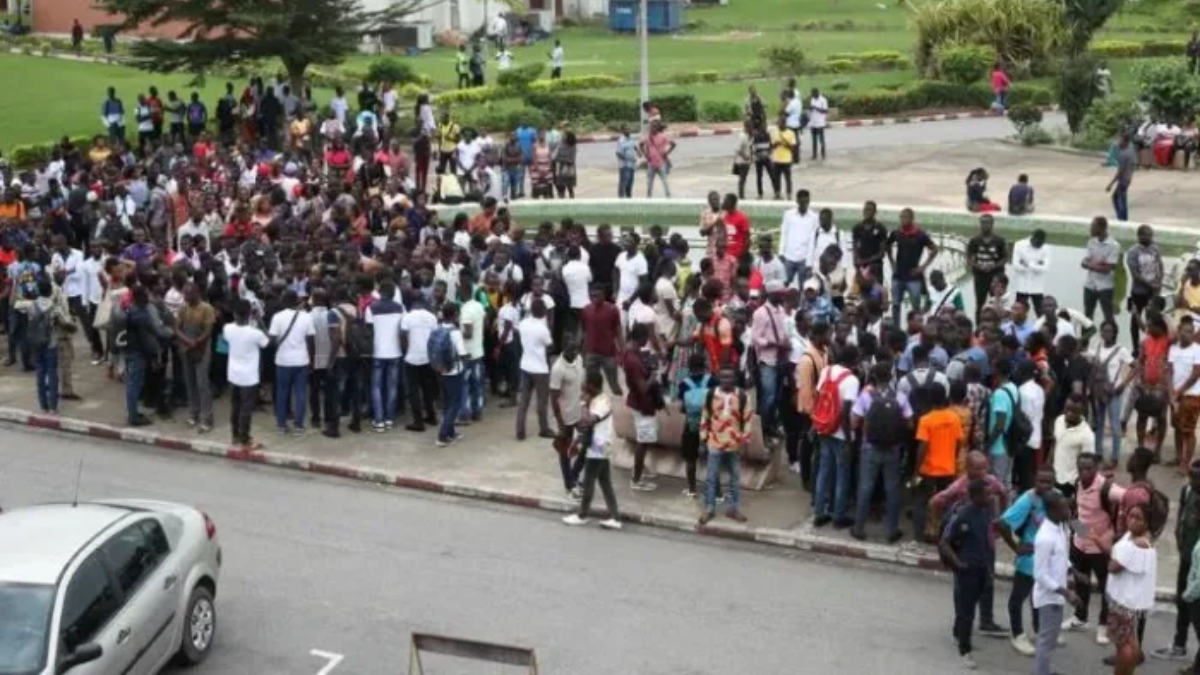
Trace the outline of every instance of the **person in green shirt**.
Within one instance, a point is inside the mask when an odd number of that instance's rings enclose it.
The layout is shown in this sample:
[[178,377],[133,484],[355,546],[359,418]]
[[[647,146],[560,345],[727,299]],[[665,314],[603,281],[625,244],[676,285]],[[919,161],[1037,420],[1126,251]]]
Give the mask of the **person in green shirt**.
[[455,71],[457,75],[459,89],[465,89],[470,87],[471,79],[469,69],[469,58],[466,45],[460,45],[456,55]]

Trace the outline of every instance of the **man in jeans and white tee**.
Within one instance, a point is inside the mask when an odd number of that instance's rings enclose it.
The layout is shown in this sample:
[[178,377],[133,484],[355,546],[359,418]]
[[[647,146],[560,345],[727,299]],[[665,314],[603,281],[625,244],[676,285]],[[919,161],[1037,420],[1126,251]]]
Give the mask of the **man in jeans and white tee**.
[[289,397],[294,426],[291,433],[302,435],[305,430],[305,415],[307,403],[307,385],[308,371],[315,349],[315,328],[309,314],[303,310],[295,290],[286,290],[282,299],[285,309],[279,311],[272,318],[268,334],[276,343],[275,364],[276,368],[275,399],[276,422],[280,433],[288,434]]

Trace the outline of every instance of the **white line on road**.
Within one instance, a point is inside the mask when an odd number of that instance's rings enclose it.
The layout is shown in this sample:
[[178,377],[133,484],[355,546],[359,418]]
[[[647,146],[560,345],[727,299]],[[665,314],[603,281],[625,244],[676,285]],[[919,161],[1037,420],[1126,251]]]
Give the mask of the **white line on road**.
[[345,659],[344,655],[316,649],[310,650],[310,655],[327,660],[327,664],[318,671],[317,675],[328,675]]

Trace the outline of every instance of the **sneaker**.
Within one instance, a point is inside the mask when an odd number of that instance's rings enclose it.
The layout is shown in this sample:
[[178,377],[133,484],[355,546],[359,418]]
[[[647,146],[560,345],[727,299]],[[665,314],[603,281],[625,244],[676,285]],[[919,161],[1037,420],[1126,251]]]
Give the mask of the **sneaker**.
[[622,525],[620,521],[610,518],[600,522],[600,526],[606,529],[613,530],[618,530],[622,529]]
[[307,431],[305,427],[295,427],[291,432],[291,436],[296,437],[302,437],[306,435]]
[[395,424],[393,420],[386,420],[383,425],[385,429],[390,430],[394,428]]
[[463,440],[464,436],[461,434],[456,434],[451,437],[447,440],[452,444]]
[[583,495],[583,489],[579,486],[574,486],[568,493],[569,497],[574,500],[581,500]]
[[1175,661],[1182,661],[1187,660],[1187,651],[1185,647],[1171,646],[1157,648],[1150,653],[1152,657],[1162,660]]
[[200,424],[197,429],[199,434],[208,434],[213,430],[213,426],[209,424]]
[[1010,643],[1014,650],[1027,657],[1031,657],[1035,655],[1036,649],[1027,636],[1023,634],[1011,638]]
[[690,500],[694,500],[698,497],[697,492],[692,490],[685,488],[682,493],[685,498]]
[[579,516],[578,514],[571,514],[561,519],[565,524],[573,526],[586,525],[588,520]]
[[659,478],[659,475],[655,472],[648,468],[645,468],[643,475],[643,479],[647,481],[653,481]]
[[636,491],[642,491],[647,492],[657,490],[657,485],[644,480],[637,482],[631,482],[630,489]]
[[1066,640],[1065,636],[1061,632],[1057,637],[1056,642],[1057,647],[1066,647]]
[[1006,637],[1010,634],[1008,629],[993,622],[989,623],[981,623],[978,628],[978,632],[982,635],[990,637]]
[[964,654],[960,657],[960,662],[965,670],[976,670],[978,666],[973,658],[972,654],[968,653]]
[[386,430],[386,425],[379,423],[372,423],[371,426],[373,432],[378,433],[384,433]]
[[800,465],[797,461],[789,465],[789,471],[795,474],[800,474]]
[[813,522],[814,527],[819,528],[823,527],[827,525],[833,521],[832,517],[828,515],[822,515],[816,517]]
[[1081,620],[1074,616],[1072,616],[1063,622],[1061,629],[1063,631],[1085,631],[1091,628],[1090,624]]
[[1106,646],[1111,644],[1107,634],[1107,627],[1105,626],[1098,627],[1095,640],[1098,645]]
[[445,439],[438,438],[435,443],[436,447],[441,448],[448,447],[452,441]]

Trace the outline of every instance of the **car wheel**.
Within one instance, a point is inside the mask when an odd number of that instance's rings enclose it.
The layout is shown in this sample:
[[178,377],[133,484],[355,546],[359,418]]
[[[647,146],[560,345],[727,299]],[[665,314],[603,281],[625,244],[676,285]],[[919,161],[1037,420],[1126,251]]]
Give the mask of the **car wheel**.
[[217,626],[217,617],[212,593],[206,588],[197,586],[192,592],[188,602],[183,627],[179,655],[184,663],[193,665],[201,663],[207,657],[214,639]]

